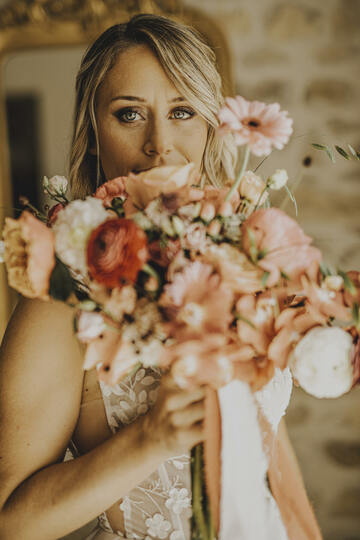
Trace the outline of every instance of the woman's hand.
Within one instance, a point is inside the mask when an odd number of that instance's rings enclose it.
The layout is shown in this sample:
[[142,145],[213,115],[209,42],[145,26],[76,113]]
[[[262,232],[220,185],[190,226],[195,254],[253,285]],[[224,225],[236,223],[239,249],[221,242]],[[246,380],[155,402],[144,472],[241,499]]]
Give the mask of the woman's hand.
[[152,449],[169,457],[186,453],[194,446],[204,440],[204,432],[203,423],[205,412],[205,387],[199,387],[189,390],[180,389],[174,381],[170,373],[166,373],[162,378],[156,403],[150,412],[141,418],[142,427],[142,441]]

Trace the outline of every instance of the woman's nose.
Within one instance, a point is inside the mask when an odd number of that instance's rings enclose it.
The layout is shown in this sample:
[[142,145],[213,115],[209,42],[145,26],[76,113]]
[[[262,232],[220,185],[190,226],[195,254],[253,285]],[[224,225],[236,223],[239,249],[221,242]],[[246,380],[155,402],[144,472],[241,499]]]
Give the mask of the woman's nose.
[[158,120],[152,122],[149,128],[145,142],[143,148],[146,155],[151,156],[160,156],[169,154],[173,148],[173,144],[171,135],[168,130],[166,124],[166,120]]

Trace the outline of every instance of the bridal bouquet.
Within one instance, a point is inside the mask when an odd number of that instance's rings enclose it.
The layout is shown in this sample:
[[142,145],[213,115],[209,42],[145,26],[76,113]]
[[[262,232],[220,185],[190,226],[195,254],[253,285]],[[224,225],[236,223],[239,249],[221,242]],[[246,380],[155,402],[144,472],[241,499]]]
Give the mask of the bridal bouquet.
[[[287,173],[281,168],[265,179],[248,169],[249,155],[267,156],[273,148],[282,149],[292,132],[292,121],[278,104],[267,105],[237,97],[228,99],[219,113],[219,131],[232,133],[238,146],[243,146],[243,159],[238,178],[219,188],[199,185],[199,175],[193,164],[160,167],[108,181],[84,200],[67,200],[67,179],[59,176],[44,180],[44,189],[56,203],[45,216],[29,205],[18,219],[6,218],[2,247],[10,285],[25,296],[65,301],[75,307],[74,328],[79,340],[86,345],[84,370],[96,367],[100,381],[113,385],[142,366],[155,366],[170,370],[180,387],[204,384],[209,386],[207,428],[209,437],[213,426],[210,418],[216,404],[216,390],[235,379],[245,381],[254,392],[271,380],[276,368],[290,367],[296,381],[308,392],[317,397],[337,397],[350,390],[360,377],[360,272],[333,272],[324,265],[320,252],[295,221],[279,209],[270,206],[270,190],[289,189]],[[202,454],[199,446],[194,452],[193,487],[193,538],[212,538],[219,527],[219,486],[208,478],[211,512],[204,502],[199,476]],[[212,445],[204,445],[204,459],[211,460]]]

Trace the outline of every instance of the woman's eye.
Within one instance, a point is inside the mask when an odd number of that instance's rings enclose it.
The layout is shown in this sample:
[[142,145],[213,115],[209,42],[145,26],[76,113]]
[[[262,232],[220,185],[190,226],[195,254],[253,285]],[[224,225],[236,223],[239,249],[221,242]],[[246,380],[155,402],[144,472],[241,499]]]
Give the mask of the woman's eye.
[[140,118],[140,114],[135,110],[128,109],[126,110],[121,110],[116,113],[116,115],[119,119],[119,120],[127,123],[131,123],[139,119]]
[[195,112],[189,109],[177,109],[172,112],[172,114],[174,119],[179,120],[185,120],[194,116]]

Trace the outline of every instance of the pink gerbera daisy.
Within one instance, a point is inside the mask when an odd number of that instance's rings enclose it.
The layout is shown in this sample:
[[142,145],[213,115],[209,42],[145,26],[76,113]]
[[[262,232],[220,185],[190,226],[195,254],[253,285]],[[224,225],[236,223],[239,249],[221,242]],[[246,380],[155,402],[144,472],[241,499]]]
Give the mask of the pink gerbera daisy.
[[289,112],[280,110],[280,105],[277,103],[267,105],[264,103],[256,101],[249,102],[239,95],[234,98],[229,97],[225,99],[225,105],[219,112],[218,116],[220,123],[220,132],[226,132],[231,131],[234,135],[235,141],[237,145],[248,145],[252,153],[258,156],[269,155],[273,147],[281,150],[288,141],[292,131],[292,119],[287,116]]

